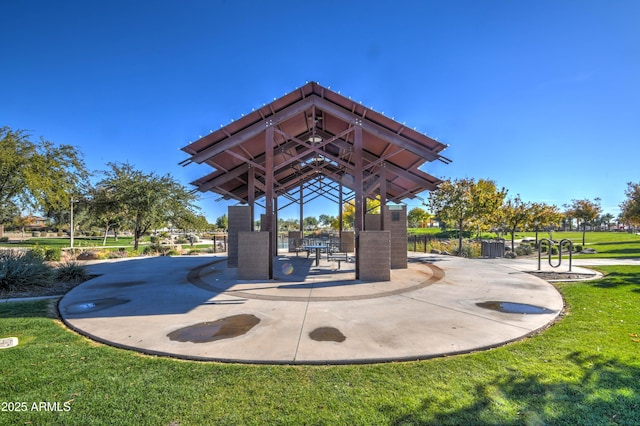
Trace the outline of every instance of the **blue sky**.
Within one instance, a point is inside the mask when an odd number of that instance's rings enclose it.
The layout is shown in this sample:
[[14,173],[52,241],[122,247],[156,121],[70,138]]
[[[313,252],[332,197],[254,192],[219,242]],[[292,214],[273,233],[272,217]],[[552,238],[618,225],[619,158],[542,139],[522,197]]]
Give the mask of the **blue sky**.
[[[7,0],[0,3],[0,90],[0,123],[58,143],[78,146],[91,170],[106,170],[106,162],[127,161],[146,172],[169,173],[185,184],[211,171],[206,166],[178,166],[187,156],[178,148],[313,79],[451,146],[442,153],[454,161],[450,164],[428,163],[423,170],[440,178],[490,178],[524,199],[561,205],[575,199],[601,197],[604,211],[616,215],[628,181],[640,182],[638,163],[640,156],[640,1],[348,1],[301,2],[297,1],[66,1],[62,2]],[[211,221],[227,211],[216,194],[205,194],[200,204]],[[316,201],[307,210],[308,214],[337,213],[337,207]],[[296,217],[296,207],[280,217]],[[419,200],[408,200],[409,208],[420,204]]]

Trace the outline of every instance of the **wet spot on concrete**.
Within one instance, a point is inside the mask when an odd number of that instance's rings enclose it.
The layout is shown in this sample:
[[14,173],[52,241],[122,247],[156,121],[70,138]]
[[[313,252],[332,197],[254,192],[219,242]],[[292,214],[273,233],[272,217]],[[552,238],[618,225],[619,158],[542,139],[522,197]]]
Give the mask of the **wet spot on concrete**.
[[346,336],[345,336],[337,329],[333,327],[320,327],[312,331],[309,335],[312,340],[319,341],[332,341],[340,343],[346,340]]
[[102,299],[98,299],[89,301],[75,303],[65,307],[65,312],[69,314],[79,314],[98,311],[116,306],[130,302],[130,300],[122,298],[106,298]]
[[124,282],[117,282],[103,283],[99,283],[93,284],[87,287],[94,288],[105,288],[103,289],[112,288],[123,288],[127,287],[140,285],[145,284],[145,281],[128,281]]
[[174,331],[166,335],[173,341],[199,343],[203,343],[241,336],[245,334],[260,322],[260,319],[253,315],[245,314],[240,314],[219,319],[212,322],[205,322],[186,327]]
[[482,308],[489,309],[504,313],[523,314],[546,314],[555,313],[556,311],[546,308],[528,304],[507,302],[503,301],[490,301],[486,302],[480,302],[475,304]]

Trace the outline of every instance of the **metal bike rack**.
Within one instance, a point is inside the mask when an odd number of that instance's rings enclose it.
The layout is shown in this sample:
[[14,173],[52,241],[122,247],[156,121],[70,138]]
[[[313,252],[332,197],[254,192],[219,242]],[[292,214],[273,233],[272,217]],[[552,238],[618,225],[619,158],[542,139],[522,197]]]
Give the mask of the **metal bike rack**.
[[569,273],[572,269],[572,262],[573,244],[570,239],[563,239],[557,244],[558,250],[558,261],[556,265],[553,264],[552,259],[552,247],[556,247],[556,243],[550,239],[544,238],[539,240],[538,245],[538,269],[540,272],[541,268],[542,245],[543,241],[546,241],[548,246],[548,263],[552,268],[556,268],[560,266],[562,262],[562,248],[567,242],[569,246]]

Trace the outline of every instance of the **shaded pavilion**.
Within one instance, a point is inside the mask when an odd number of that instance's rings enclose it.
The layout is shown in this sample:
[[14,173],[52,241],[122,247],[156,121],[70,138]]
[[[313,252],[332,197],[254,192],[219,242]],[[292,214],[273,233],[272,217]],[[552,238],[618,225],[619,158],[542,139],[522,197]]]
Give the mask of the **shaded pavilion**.
[[[212,167],[215,171],[191,183],[201,192],[213,192],[228,200],[235,200],[250,207],[252,231],[255,205],[263,200],[265,212],[265,229],[269,234],[269,260],[275,255],[276,224],[279,197],[287,201],[283,207],[299,202],[301,231],[302,231],[304,203],[316,197],[324,197],[338,204],[340,229],[342,233],[342,204],[353,199],[355,206],[354,224],[356,260],[356,279],[360,278],[359,238],[364,231],[365,199],[379,197],[381,210],[379,230],[383,228],[386,202],[401,203],[426,190],[435,190],[441,181],[419,169],[425,162],[438,160],[447,163],[451,161],[439,154],[445,145],[380,113],[316,83],[311,82],[205,136],[181,149],[191,156],[180,164],[204,163]],[[273,278],[273,271],[269,265],[269,279]]]

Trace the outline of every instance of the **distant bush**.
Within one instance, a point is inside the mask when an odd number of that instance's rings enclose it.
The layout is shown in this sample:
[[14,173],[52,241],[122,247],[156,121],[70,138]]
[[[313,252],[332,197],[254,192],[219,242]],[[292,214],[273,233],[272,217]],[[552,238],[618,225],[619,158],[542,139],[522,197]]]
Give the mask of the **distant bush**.
[[143,249],[143,255],[149,255],[158,254],[162,256],[170,255],[170,252],[175,252],[175,254],[180,254],[176,251],[180,248],[178,246],[158,243],[154,243],[147,246]]
[[577,252],[581,252],[583,250],[583,246],[581,245],[574,245],[573,248],[574,246],[574,251]]
[[457,243],[454,248],[452,248],[452,255],[468,258],[476,258],[480,257],[481,253],[481,247],[479,243],[474,242],[470,243],[463,243],[461,252],[458,249]]
[[39,237],[41,236],[41,232],[39,231],[32,231],[32,237]]
[[65,254],[66,252],[67,256],[73,259],[75,259],[81,254],[84,252],[84,249],[80,248],[68,248],[70,249],[65,249]]
[[126,249],[124,248],[120,248],[117,250],[113,251],[109,251],[107,256],[109,259],[124,258],[128,257],[128,253]]
[[2,236],[4,237],[0,237],[0,243],[5,243],[9,242],[9,237],[7,236]]
[[82,252],[78,254],[76,258],[79,260],[96,260],[101,259],[101,254],[99,250],[83,250]]
[[504,258],[508,258],[512,259],[517,257],[517,254],[511,251],[504,253]]
[[44,260],[49,261],[60,261],[61,259],[61,248],[57,247],[45,247],[45,251]]
[[42,261],[46,260],[46,247],[36,244],[31,248],[30,253],[31,253],[33,257],[40,259]]
[[189,243],[189,240],[187,238],[183,237],[177,237],[175,241],[176,244],[185,244]]
[[515,251],[516,255],[520,256],[529,255],[533,252],[533,247],[528,244],[522,243],[517,247],[516,246]]
[[31,286],[45,286],[51,283],[53,272],[51,267],[47,265],[41,257],[35,255],[33,251],[21,252],[10,250],[0,251],[0,290],[11,290],[22,289]]

